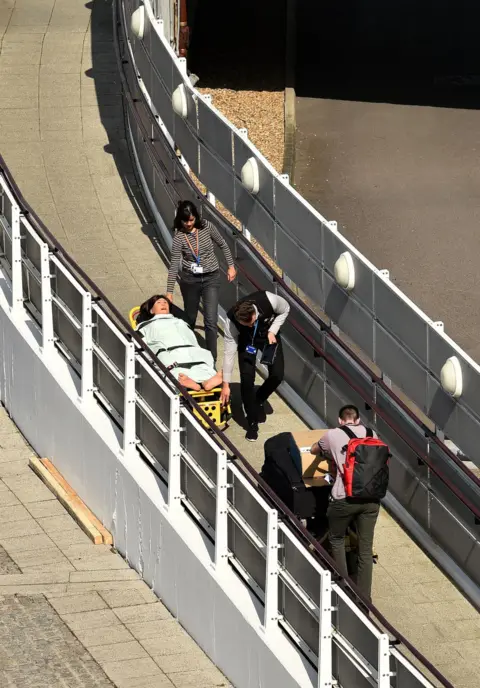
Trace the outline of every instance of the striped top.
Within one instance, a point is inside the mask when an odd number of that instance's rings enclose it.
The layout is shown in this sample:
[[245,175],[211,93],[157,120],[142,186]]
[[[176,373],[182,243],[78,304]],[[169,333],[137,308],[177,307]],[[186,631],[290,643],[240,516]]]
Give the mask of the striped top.
[[198,240],[200,263],[205,274],[218,270],[219,266],[214,250],[213,241],[222,249],[229,267],[234,265],[231,252],[226,242],[212,223],[208,221],[203,221],[202,226],[194,232],[187,233],[183,231],[176,231],[173,238],[171,263],[168,274],[167,287],[167,293],[173,293],[176,279],[181,265],[184,271],[191,272],[191,264],[196,262],[197,238],[198,231]]

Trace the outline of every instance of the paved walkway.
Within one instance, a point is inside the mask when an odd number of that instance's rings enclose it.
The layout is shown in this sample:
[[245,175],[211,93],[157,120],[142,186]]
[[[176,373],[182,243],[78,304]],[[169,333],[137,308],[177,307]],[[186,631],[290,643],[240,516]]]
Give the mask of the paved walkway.
[[[92,10],[71,0],[18,0],[17,4],[7,1],[0,10],[0,29],[4,31],[0,64],[0,148],[24,195],[57,237],[125,315],[131,306],[166,286],[166,269],[156,248],[154,226],[142,206],[126,147],[121,97],[112,44],[110,2],[94,1]],[[207,660],[121,558],[100,546],[92,546],[26,465],[28,451],[4,414],[1,418],[0,523],[0,565],[7,567],[0,589],[10,613],[0,615],[0,622],[10,624],[8,635],[17,640],[28,635],[38,654],[47,645],[34,608],[55,609],[63,620],[56,625],[65,634],[62,653],[56,660],[59,687],[65,666],[81,666],[95,673],[71,683],[81,688],[104,685],[101,671],[83,652],[67,629],[67,625],[119,687],[169,685],[162,670],[176,686],[188,685],[192,655],[200,672]],[[389,516],[382,512],[375,541],[381,562],[375,567],[374,602],[460,688],[477,687],[480,651],[480,625],[475,611]],[[283,429],[302,429],[304,425],[277,396],[271,401],[274,411],[255,445],[244,441],[244,431],[234,423],[227,433],[258,470],[263,462],[263,441]],[[54,686],[48,667],[39,661],[33,673],[39,685]],[[197,688],[214,686],[219,674],[207,668],[203,678],[194,677]],[[187,653],[173,655],[171,634],[183,636]],[[10,672],[10,685],[21,687],[23,678]],[[149,670],[157,675],[157,684],[148,676]],[[23,573],[11,573],[17,565]],[[15,601],[13,592],[24,596]],[[27,632],[20,627],[31,622]],[[33,603],[26,596],[38,596]],[[11,643],[21,647],[21,639]]]

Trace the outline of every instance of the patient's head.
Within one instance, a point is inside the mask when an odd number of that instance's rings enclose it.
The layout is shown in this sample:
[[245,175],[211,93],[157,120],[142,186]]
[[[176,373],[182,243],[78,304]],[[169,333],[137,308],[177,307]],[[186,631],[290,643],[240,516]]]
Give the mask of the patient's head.
[[140,305],[140,312],[137,319],[137,323],[143,322],[150,319],[156,315],[165,315],[170,313],[170,301],[163,295],[154,295]]

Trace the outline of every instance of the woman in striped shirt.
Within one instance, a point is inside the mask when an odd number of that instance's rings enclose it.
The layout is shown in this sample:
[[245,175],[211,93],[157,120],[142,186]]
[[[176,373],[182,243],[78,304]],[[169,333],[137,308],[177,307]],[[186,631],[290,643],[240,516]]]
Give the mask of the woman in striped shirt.
[[194,329],[201,297],[203,302],[206,345],[215,362],[217,357],[217,331],[220,273],[218,261],[214,251],[213,241],[222,249],[228,265],[227,278],[230,283],[235,279],[236,273],[230,249],[214,225],[210,222],[201,219],[196,205],[189,201],[181,201],[178,206],[174,224],[175,233],[173,240],[171,262],[168,275],[167,288],[167,297],[173,303],[173,293],[176,279],[180,271],[180,287],[184,302],[185,318],[190,327]]

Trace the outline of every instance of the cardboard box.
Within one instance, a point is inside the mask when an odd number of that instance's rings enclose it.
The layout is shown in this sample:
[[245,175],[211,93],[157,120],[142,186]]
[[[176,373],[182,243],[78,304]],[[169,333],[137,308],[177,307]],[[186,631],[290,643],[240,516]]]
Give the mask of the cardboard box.
[[319,441],[327,431],[325,428],[321,430],[306,430],[291,433],[301,453],[302,467],[302,473],[304,482],[307,487],[324,487],[330,485],[325,480],[325,476],[329,471],[329,462],[320,455],[314,455],[310,453],[310,448],[314,443]]

